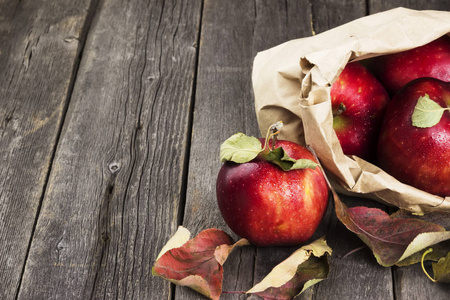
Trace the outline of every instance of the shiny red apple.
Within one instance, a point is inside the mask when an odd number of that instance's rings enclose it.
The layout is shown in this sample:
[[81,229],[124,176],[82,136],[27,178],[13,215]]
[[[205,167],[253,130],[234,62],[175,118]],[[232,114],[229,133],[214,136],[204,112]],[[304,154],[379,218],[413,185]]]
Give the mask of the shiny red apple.
[[[380,134],[378,146],[378,163],[380,167],[402,182],[436,195],[444,196],[450,196],[450,110],[450,83],[431,78],[420,78],[411,82],[398,92],[388,105]],[[416,106],[422,114],[421,120],[435,119],[435,125],[422,128],[412,124],[413,115]],[[416,104],[424,99],[431,100],[427,103],[435,103],[431,109]],[[443,114],[435,115],[438,110]]]
[[[259,246],[283,246],[300,244],[308,240],[315,232],[325,213],[328,201],[328,187],[320,167],[300,169],[285,171],[278,166],[259,156],[249,162],[241,163],[226,161],[223,165],[218,175],[216,187],[218,206],[225,221],[233,232],[239,236],[246,238],[253,244]],[[293,160],[306,159],[316,162],[313,154],[306,148],[293,142],[277,140],[273,149],[281,147]],[[264,140],[261,140],[261,147],[264,147]]]
[[367,160],[372,161],[375,157],[378,134],[385,108],[389,100],[388,94],[379,81],[361,64],[357,62],[353,62],[346,65],[336,81],[332,84],[330,93],[333,113],[333,126],[344,153],[348,155],[355,155]]
[[430,77],[446,81],[450,81],[450,37],[446,35],[422,46],[409,50],[387,55],[381,56],[374,59],[374,72],[377,77],[385,87],[390,94],[392,96],[406,84],[415,79],[425,77]]

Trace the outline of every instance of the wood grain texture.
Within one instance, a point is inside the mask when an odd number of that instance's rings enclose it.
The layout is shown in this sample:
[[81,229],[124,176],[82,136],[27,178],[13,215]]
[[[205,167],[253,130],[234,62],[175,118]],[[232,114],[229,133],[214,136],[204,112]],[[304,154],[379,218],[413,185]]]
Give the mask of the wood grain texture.
[[322,32],[349,22],[366,15],[367,11],[366,0],[344,0],[340,1],[332,0],[320,0],[312,1],[311,2],[312,27],[316,35]]
[[[260,135],[255,130],[256,126],[254,114],[253,101],[250,97],[252,61],[257,52],[279,44],[290,39],[312,35],[311,5],[307,2],[269,2],[259,1],[253,6],[235,2],[206,1],[203,12],[198,76],[189,171],[187,199],[184,221],[183,225],[197,233],[201,230],[211,227],[217,227],[229,231],[218,211],[215,192],[215,180],[220,167],[218,157],[220,144],[232,134],[241,131],[251,135]],[[296,248],[271,248],[244,249],[231,255],[225,266],[224,291],[245,291],[258,282],[277,264],[292,253]],[[331,284],[347,284],[354,289],[353,282],[361,270],[363,259],[348,259],[349,263],[341,267],[351,275]],[[387,285],[392,284],[390,270],[373,271],[377,266],[373,264],[367,277],[367,283],[381,276],[380,281]],[[328,293],[330,284],[319,291],[311,289],[300,298],[305,299],[315,297],[333,299],[334,294]],[[324,223],[316,236],[332,229],[335,236],[345,235],[346,230],[343,226],[339,227],[329,225],[329,221]],[[176,287],[176,299],[195,299],[199,296],[189,289]],[[245,296],[225,294],[225,299],[237,299]],[[346,249],[353,250],[351,242],[347,245],[345,240]],[[332,218],[331,211],[327,214],[336,225],[337,220]],[[386,292],[392,299],[392,287]],[[336,239],[331,241],[338,245],[340,240]],[[360,297],[368,294],[361,290]],[[253,275],[247,272],[254,268]],[[358,238],[352,240],[358,245]],[[351,295],[359,295],[357,290]],[[359,263],[360,269],[354,269]]]
[[[224,223],[217,206],[215,190],[215,181],[221,165],[219,157],[220,144],[230,136],[238,131],[251,135],[259,135],[252,99],[252,91],[250,78],[253,55],[255,51],[251,45],[253,37],[255,17],[254,1],[219,1],[213,0],[204,2],[199,55],[199,59],[194,112],[188,179],[186,203],[183,226],[189,229],[194,234],[211,227],[219,228],[231,233]],[[225,271],[227,275],[224,281],[223,290],[228,291],[244,290],[248,289],[252,282],[253,259],[254,251],[253,246],[235,250],[225,264]],[[175,299],[198,299],[200,295],[187,288],[177,287],[175,293]],[[234,299],[240,296],[232,295],[223,295],[223,299]]]
[[[317,286],[314,299],[394,299],[394,287],[391,268],[382,267],[377,263],[373,254],[356,235],[348,230],[337,218],[333,210],[332,216],[327,223],[328,227],[325,235],[330,246],[334,251],[330,261],[330,273],[328,279],[322,282]],[[348,207],[361,206],[374,207],[386,210],[385,206],[377,202],[366,199],[344,196],[341,195],[341,199]]]
[[[205,1],[203,12],[198,76],[189,171],[186,208],[183,225],[196,233],[210,227],[217,227],[231,233],[229,229],[224,223],[217,206],[215,184],[221,164],[219,160],[219,150],[221,143],[233,134],[240,131],[252,136],[260,136],[255,115],[251,81],[251,74],[253,59],[257,52],[272,47],[289,39],[301,36],[304,30],[310,31],[310,19],[303,19],[297,13],[302,6],[309,4],[305,1],[289,1],[285,2],[273,1]],[[253,285],[255,248],[250,246],[238,250],[230,256],[224,267],[225,276],[223,291],[246,291]],[[176,299],[197,299],[198,295],[189,289],[176,287]],[[223,294],[224,299],[247,298],[234,294]]]
[[[312,6],[314,2],[310,1],[286,1],[284,2],[278,2],[278,8],[272,3],[260,3],[256,20],[257,27],[255,29],[255,39],[259,40],[262,36],[264,41],[260,41],[257,49],[262,50],[277,45],[289,40],[310,36],[314,34],[314,28]],[[270,271],[275,266],[291,255],[298,247],[270,247],[268,248],[257,248],[255,260],[255,266],[253,284],[254,285],[261,281]],[[312,296],[314,291],[309,288],[302,296],[304,300]],[[324,234],[322,225],[314,237],[319,237]],[[259,299],[255,296],[251,296],[250,299]],[[279,11],[275,15],[274,11]]]
[[196,46],[201,5],[200,1],[139,1],[127,2],[111,0],[101,2],[91,27],[47,187],[24,275],[19,299],[169,299],[171,291],[170,284],[151,275],[151,267],[160,249],[176,229],[182,189],[189,120],[196,62]]
[[[419,263],[410,266],[398,268],[394,267],[395,291],[396,300],[415,300],[426,299],[447,300],[450,296],[450,284],[440,284],[434,283],[426,277]],[[431,263],[425,263],[426,269],[429,274],[432,275]]]
[[[295,24],[296,19],[291,19],[292,24],[288,22],[286,8],[279,10],[280,3],[271,1],[220,1],[212,0],[204,3],[200,46],[199,69],[197,79],[197,85],[193,126],[193,133],[190,157],[186,210],[183,224],[196,233],[213,225],[226,228],[217,207],[215,191],[215,181],[221,165],[219,158],[220,144],[233,134],[240,131],[252,136],[260,136],[255,115],[251,81],[251,71],[254,57],[257,52],[274,46],[294,36],[298,37],[303,29]],[[296,15],[292,9],[289,14]]]
[[0,299],[12,299],[17,294],[29,246],[57,141],[68,100],[68,96],[73,85],[73,75],[78,65],[78,56],[81,50],[89,19],[90,1],[58,1],[57,5],[53,1],[38,0],[34,1],[0,1],[0,184],[1,188],[0,195]]
[[[373,299],[370,288],[374,282],[383,287],[377,293],[378,299],[393,299],[392,275],[389,268],[380,268],[373,260],[373,256],[364,251],[346,258],[345,261],[340,258],[350,251],[358,247],[363,243],[340,223],[335,216],[331,201],[327,213],[316,233],[310,241],[326,235],[327,241],[335,252],[330,259],[331,272],[328,279],[306,291],[295,299]],[[290,13],[296,15],[298,19],[311,21],[309,26],[302,26],[303,31],[296,33],[297,37],[311,36],[365,15],[365,1],[310,1],[310,5],[305,4],[299,5],[295,11],[289,6]],[[275,248],[266,249],[262,248],[257,250],[254,284],[260,280],[278,263],[289,256],[297,248],[289,248],[285,249]],[[356,287],[354,282],[360,282]],[[290,28],[284,29],[289,33]],[[349,201],[353,200],[342,197]]]
[[450,11],[450,1],[446,0],[429,0],[425,1],[419,0],[371,0],[369,3],[369,11],[371,14],[391,9],[398,7],[404,7],[412,9],[423,10],[437,10]]
[[[0,299],[207,299],[188,288],[175,286],[151,274],[152,265],[162,247],[181,223],[194,234],[211,227],[219,228],[231,233],[221,216],[216,203],[215,184],[220,167],[219,149],[222,142],[236,132],[260,136],[255,114],[251,77],[253,59],[258,52],[292,39],[314,35],[366,15],[400,6],[418,9],[450,10],[449,0],[316,0],[232,0],[228,1],[214,0],[84,0],[66,1],[32,0],[0,1]],[[430,283],[418,265],[399,268],[381,268],[368,248],[346,255],[364,244],[338,221],[330,202],[326,216],[312,240],[325,235],[334,252],[330,260],[331,272],[328,278],[295,299],[449,299],[450,286]],[[225,292],[246,291],[268,274],[270,270],[299,247],[243,247],[235,250],[226,262],[222,299],[260,299],[256,297]],[[358,198],[342,197],[345,204],[384,207],[378,203]]]

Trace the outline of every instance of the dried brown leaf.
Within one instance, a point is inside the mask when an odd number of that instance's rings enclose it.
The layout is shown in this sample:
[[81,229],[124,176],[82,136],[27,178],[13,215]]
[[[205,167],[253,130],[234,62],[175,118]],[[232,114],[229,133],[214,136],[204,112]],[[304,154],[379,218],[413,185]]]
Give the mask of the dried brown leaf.
[[310,244],[302,247],[296,251],[288,258],[275,267],[263,280],[247,292],[249,294],[255,294],[267,300],[272,299],[288,300],[293,298],[311,286],[326,278],[329,272],[328,255],[331,255],[332,251],[323,237]]

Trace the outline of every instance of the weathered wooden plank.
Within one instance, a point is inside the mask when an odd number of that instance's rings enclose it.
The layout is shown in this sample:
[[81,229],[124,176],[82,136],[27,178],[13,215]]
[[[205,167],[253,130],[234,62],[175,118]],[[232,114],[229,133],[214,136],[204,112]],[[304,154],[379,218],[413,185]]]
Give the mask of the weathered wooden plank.
[[[257,2],[254,7],[246,2],[233,2],[206,1],[203,14],[200,55],[190,163],[186,209],[183,225],[195,233],[207,228],[216,227],[229,231],[221,217],[215,201],[215,180],[220,167],[218,159],[218,150],[221,143],[232,134],[240,130],[251,135],[259,135],[252,105],[253,99],[249,97],[251,86],[251,71],[253,56],[259,51],[297,37],[312,35],[311,7],[308,1],[301,2]],[[253,280],[248,281],[251,277],[252,247],[233,254],[225,266],[224,290],[246,290],[265,276],[271,268],[293,252],[294,248],[256,248]],[[339,282],[355,289],[354,280],[359,273],[350,271],[358,263],[367,272],[359,259],[353,261],[349,258],[350,263],[342,266],[340,270],[351,274]],[[197,299],[198,295],[189,289],[176,287],[176,299]],[[337,229],[330,225],[332,234],[345,235],[347,230],[342,226]],[[377,266],[371,266],[367,282],[380,275],[380,271],[370,272]],[[332,298],[333,292],[324,287],[319,295]],[[391,278],[389,269],[388,276],[382,276],[382,280],[389,284]],[[323,225],[318,234],[326,233],[329,225]],[[235,299],[243,296],[225,294],[224,297]],[[345,250],[354,248],[348,244],[344,240]],[[313,291],[309,291],[304,297],[313,297]],[[358,238],[353,238],[356,245],[360,245]],[[323,24],[318,24],[316,30],[320,29]],[[334,217],[333,222],[338,223]],[[387,273],[383,270],[381,275]]]
[[[191,231],[196,233],[211,226],[226,227],[217,208],[215,190],[216,177],[221,166],[219,159],[219,149],[222,142],[234,133],[241,131],[249,135],[260,136],[255,115],[251,81],[251,73],[254,56],[259,51],[276,45],[295,35],[294,31],[306,30],[296,24],[297,19],[291,19],[292,24],[288,24],[287,15],[292,14],[292,10],[287,11],[284,3],[267,1],[254,3],[249,1],[214,1],[205,1],[204,6],[201,35],[199,65],[194,116],[193,133],[190,157],[187,198],[184,225],[190,227]],[[309,21],[301,19],[304,23],[310,33]]]
[[[353,234],[348,231],[336,218],[331,201],[329,208],[319,229],[311,240],[324,236],[334,252],[330,260],[331,271],[328,279],[302,294],[298,299],[370,299],[370,289],[374,283],[383,287],[377,295],[380,299],[393,299],[392,277],[389,269],[380,268],[373,260],[373,256],[369,253],[362,251],[346,258],[341,259],[345,254],[361,245],[361,241]],[[365,1],[312,1],[309,9],[307,5],[299,6],[296,15],[301,19],[311,21],[310,27],[312,31],[305,30],[299,33],[297,37],[309,36],[322,32],[358,18],[364,16],[366,11]],[[255,283],[267,274],[273,266],[280,262],[295,250],[295,248],[285,249],[278,249],[258,249],[257,261],[260,265],[256,268]],[[352,199],[342,197],[351,203]]]
[[[224,223],[217,206],[215,190],[216,178],[221,165],[219,158],[219,149],[222,142],[237,131],[241,131],[251,135],[259,135],[252,99],[252,91],[250,78],[253,55],[255,50],[252,46],[255,17],[256,10],[252,1],[222,1],[212,0],[204,2],[199,55],[199,61],[196,90],[192,140],[191,144],[186,204],[183,225],[195,234],[202,230],[213,227],[222,229],[231,233]],[[252,281],[254,247],[246,247],[235,251],[224,266],[226,275],[224,282],[223,290],[232,291],[248,289]],[[199,294],[187,288],[177,287],[175,293],[175,299],[199,299]],[[222,299],[236,299],[237,295],[224,294]]]
[[425,1],[419,0],[370,0],[369,3],[369,11],[371,14],[391,9],[398,7],[403,7],[420,10],[437,10],[450,11],[450,1],[446,0],[429,0]]
[[[445,300],[449,299],[450,295],[450,284],[442,284],[434,283],[428,279],[422,270],[420,263],[405,267],[394,267],[395,291],[395,299],[401,300],[418,299],[416,300],[422,299]],[[425,263],[427,272],[428,272],[432,275],[431,263]]]
[[366,15],[367,11],[366,0],[343,0],[339,1],[333,0],[317,0],[315,1],[311,1],[312,28],[316,34],[341,25]]
[[23,277],[19,299],[88,299],[92,298],[121,299],[170,299],[171,287],[166,281],[155,279],[150,272],[152,264],[167,238],[176,230],[183,187],[183,179],[193,86],[197,53],[195,45],[197,40],[201,6],[201,1],[129,1],[112,0],[101,2],[89,33],[67,115],[54,161]]
[[[279,2],[277,7],[272,3],[262,3],[258,7],[258,11],[254,39],[273,40],[273,42],[259,43],[257,50],[263,50],[292,39],[314,35],[313,9],[315,2],[309,1],[286,1],[283,3]],[[253,284],[254,285],[261,281],[270,271],[274,267],[294,252],[299,247],[270,247],[268,248],[257,248]],[[312,297],[314,291],[310,288],[301,296],[306,299]],[[315,237],[319,237],[324,235],[325,228],[322,224]],[[328,210],[327,217],[331,215],[331,210]],[[251,299],[258,299],[254,295]],[[273,11],[277,11],[276,15]]]
[[[333,209],[331,216],[324,219],[322,226],[326,228],[325,233],[328,243],[334,252],[330,260],[330,273],[328,279],[323,281],[313,288],[313,296],[306,294],[298,298],[302,299],[393,299],[393,288],[391,269],[379,267],[370,251],[366,248],[346,257],[344,255],[364,244],[353,234],[348,231],[336,217]],[[316,34],[367,15],[366,1],[355,1],[315,1],[312,6],[313,28]],[[341,196],[345,203],[351,206],[362,205],[384,207],[378,204],[361,199]]]
[[[391,268],[382,267],[377,263],[375,258],[372,253],[356,235],[345,228],[345,226],[337,219],[333,209],[333,214],[329,221],[325,222],[328,226],[325,235],[330,246],[334,251],[330,261],[330,273],[328,279],[320,283],[316,288],[315,299],[394,299],[394,289]],[[341,196],[341,200],[350,207],[357,206],[377,207],[386,210],[385,206],[379,203],[367,199],[343,196]]]
[[[219,146],[226,138],[239,131],[256,136],[260,135],[255,117],[251,81],[251,74],[253,59],[257,52],[296,37],[303,30],[311,31],[309,19],[303,19],[296,12],[305,5],[309,6],[306,1],[287,2],[271,1],[205,1],[203,14],[200,49],[199,68],[193,129],[186,208],[183,225],[195,233],[210,227],[218,227],[231,233],[223,221],[216,204],[215,181],[221,165],[219,161]],[[253,267],[255,247],[246,247],[233,253],[225,265],[224,291],[246,291],[253,285]],[[198,294],[186,288],[176,288],[176,299],[198,299]],[[244,296],[223,294],[224,299],[246,298]]]
[[53,155],[73,83],[73,75],[78,66],[78,57],[84,42],[86,29],[90,21],[90,0],[68,1],[55,1],[37,0],[35,1],[0,1],[0,183],[1,187],[0,196],[0,299],[12,299],[17,294],[35,222],[39,209]]

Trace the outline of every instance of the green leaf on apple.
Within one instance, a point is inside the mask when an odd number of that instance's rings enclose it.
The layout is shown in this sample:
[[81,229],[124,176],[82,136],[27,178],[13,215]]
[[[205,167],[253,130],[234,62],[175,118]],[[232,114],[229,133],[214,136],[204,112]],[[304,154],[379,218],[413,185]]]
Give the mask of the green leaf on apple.
[[444,108],[434,101],[430,99],[430,97],[426,94],[420,97],[419,98],[412,115],[412,125],[416,127],[422,128],[426,128],[431,127],[437,124],[440,120],[445,110],[449,110],[450,108]]
[[258,156],[262,159],[272,163],[280,167],[285,171],[309,168],[315,169],[318,165],[316,162],[308,159],[294,159],[289,156],[282,147],[270,149],[268,138],[266,138],[265,147],[263,148],[259,139],[245,135],[244,133],[236,133],[229,138],[220,146],[220,158],[221,162],[231,161],[240,164],[249,162]]
[[219,299],[222,292],[223,268],[222,266],[233,249],[238,246],[249,245],[248,240],[242,239],[234,243],[229,235],[222,230],[214,229],[208,229],[201,232],[194,238],[190,240],[190,234],[188,230],[180,226],[178,230],[162,249],[152,268],[152,275],[159,276],[173,283],[183,286],[189,287],[211,299]]
[[250,161],[254,159],[259,153],[263,151],[261,143],[257,138],[248,136],[242,133],[238,133],[233,135],[229,138],[221,145],[220,150],[220,158],[222,162],[228,161],[232,161],[238,163],[245,163]]
[[267,152],[266,154],[262,154],[265,160],[277,165],[286,171],[297,169],[302,169],[309,168],[314,169],[319,165],[312,160],[306,159],[300,159],[296,160],[292,158],[286,153],[282,147],[279,147]]
[[304,246],[297,250],[289,257],[274,268],[266,277],[247,292],[247,294],[255,294],[264,299],[292,299],[313,285],[327,278],[329,270],[328,256],[332,254],[332,250],[327,244],[324,238],[320,238],[312,243]]

